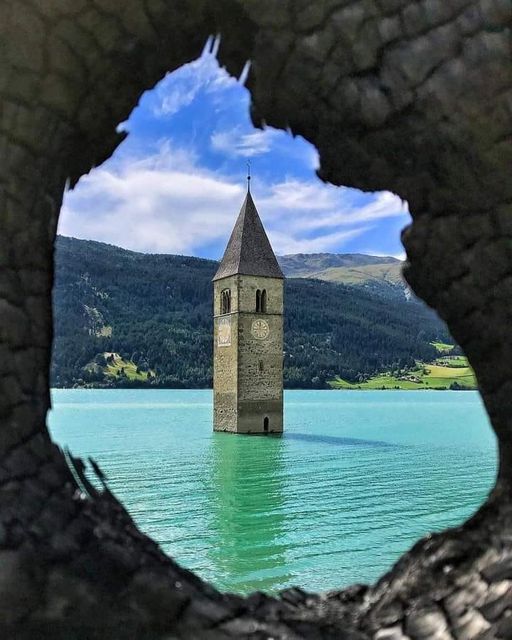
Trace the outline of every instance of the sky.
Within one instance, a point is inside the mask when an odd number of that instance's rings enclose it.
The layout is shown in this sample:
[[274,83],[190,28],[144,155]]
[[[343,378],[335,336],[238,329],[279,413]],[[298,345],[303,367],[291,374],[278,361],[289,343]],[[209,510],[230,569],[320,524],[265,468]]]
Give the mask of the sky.
[[249,118],[249,94],[243,85],[244,78],[233,78],[217,63],[215,45],[209,42],[200,58],[168,75],[150,91],[145,92],[127,121],[119,125],[119,129],[128,132],[128,137],[107,161],[82,178],[74,189],[66,193],[59,225],[59,234],[79,238],[96,240],[146,253],[170,253],[218,259],[222,254],[246,193],[247,161],[251,166],[251,192],[276,254],[333,252],[404,256],[399,237],[400,231],[409,221],[407,204],[389,192],[365,193],[352,189],[324,184],[314,173],[319,164],[316,149],[303,139],[273,128],[255,129]]

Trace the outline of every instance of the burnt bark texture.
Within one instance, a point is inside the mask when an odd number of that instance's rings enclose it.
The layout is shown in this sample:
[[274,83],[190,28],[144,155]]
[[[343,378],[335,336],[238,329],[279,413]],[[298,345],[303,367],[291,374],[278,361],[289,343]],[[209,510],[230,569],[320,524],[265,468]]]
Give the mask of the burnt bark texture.
[[[143,0],[0,0],[0,625],[3,638],[372,638],[376,640],[512,638],[512,342],[509,335],[512,318],[512,3],[506,0]],[[444,318],[476,370],[481,393],[499,441],[499,473],[494,490],[476,515],[461,527],[422,539],[374,587],[356,586],[337,593],[314,595],[293,588],[274,598],[258,593],[246,598],[220,593],[164,555],[154,542],[138,531],[127,512],[106,487],[99,492],[90,485],[82,463],[52,444],[45,424],[49,402],[48,377],[52,329],[51,295],[55,230],[64,189],[110,155],[123,138],[115,126],[127,118],[140,95],[166,73],[197,57],[209,35],[221,34],[220,60],[233,75],[239,75],[247,59],[252,63],[249,79],[254,124],[286,128],[312,142],[320,152],[322,180],[367,190],[390,189],[409,202],[414,223],[402,234],[407,253],[406,277],[414,290]]]

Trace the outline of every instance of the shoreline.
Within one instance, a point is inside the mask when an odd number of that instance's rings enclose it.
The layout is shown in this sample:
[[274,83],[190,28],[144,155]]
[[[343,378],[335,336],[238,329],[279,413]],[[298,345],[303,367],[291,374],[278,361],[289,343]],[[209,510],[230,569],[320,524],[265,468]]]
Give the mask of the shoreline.
[[[312,387],[299,387],[287,388],[285,386],[284,391],[319,391],[340,392],[355,391],[360,392],[377,391],[381,392],[412,391],[434,391],[438,392],[445,391],[455,392],[460,391],[464,392],[471,391],[478,391],[478,387],[468,387],[453,389],[441,387],[396,388],[364,388],[360,387],[348,388],[340,388],[326,387],[322,388]],[[117,390],[138,390],[165,391],[169,390],[184,391],[213,391],[213,387],[177,387],[143,386],[120,386],[116,387],[110,386],[50,386],[51,391],[60,390],[106,390],[110,391]]]

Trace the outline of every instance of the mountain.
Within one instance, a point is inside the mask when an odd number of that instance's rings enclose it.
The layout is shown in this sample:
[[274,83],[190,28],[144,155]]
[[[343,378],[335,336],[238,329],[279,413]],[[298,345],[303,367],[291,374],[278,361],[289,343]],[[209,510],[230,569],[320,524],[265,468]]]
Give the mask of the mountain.
[[286,276],[291,277],[316,279],[350,285],[362,286],[371,291],[377,292],[388,297],[409,298],[411,294],[401,274],[402,262],[394,257],[383,257],[360,254],[342,254],[320,253],[318,254],[295,254],[280,256],[278,260],[282,269]]
[[[54,291],[55,335],[51,373],[53,385],[202,387],[212,386],[212,278],[218,265],[215,261],[183,256],[141,254],[97,242],[58,237],[56,248],[56,266]],[[363,288],[304,278],[287,278],[285,285],[285,381],[286,387],[323,388],[336,376],[351,381],[399,366],[412,366],[415,360],[433,361],[438,354],[430,342],[452,342],[445,327],[433,312],[415,300],[394,300]]]
[[393,257],[386,257],[374,256],[363,254],[344,254],[322,253],[308,254],[298,253],[279,256],[278,260],[286,275],[290,277],[301,277],[310,278],[317,274],[333,268],[352,268],[367,267],[377,265],[391,265],[399,267],[403,262]]

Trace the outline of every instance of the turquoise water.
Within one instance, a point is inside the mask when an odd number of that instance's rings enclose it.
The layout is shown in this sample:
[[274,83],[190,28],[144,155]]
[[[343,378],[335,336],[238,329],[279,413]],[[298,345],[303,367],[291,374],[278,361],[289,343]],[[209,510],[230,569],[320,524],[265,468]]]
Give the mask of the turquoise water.
[[124,502],[140,527],[181,563],[223,589],[244,593],[256,589],[274,592],[296,583],[306,589],[325,590],[357,582],[372,582],[396,560],[400,554],[425,533],[459,523],[476,509],[492,485],[496,464],[495,440],[476,392],[288,391],[285,396],[285,435],[281,438],[212,434],[212,392],[207,390],[54,390],[50,427],[57,441],[70,447],[75,455],[92,455],[108,475],[111,488]]

